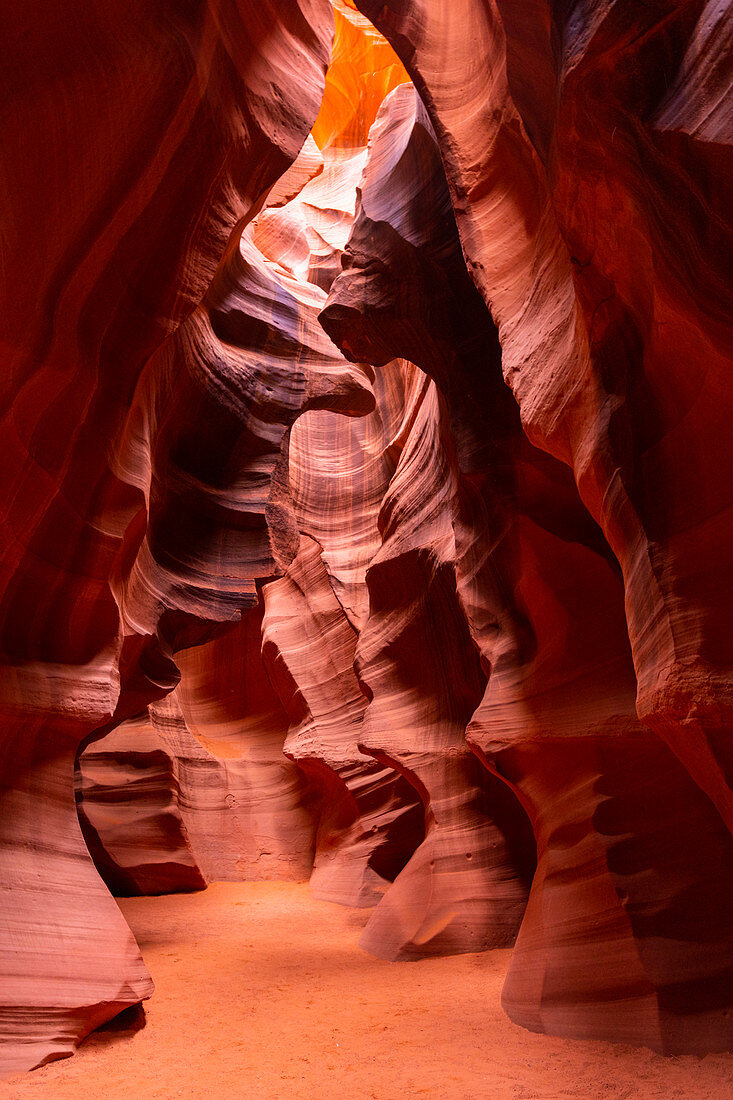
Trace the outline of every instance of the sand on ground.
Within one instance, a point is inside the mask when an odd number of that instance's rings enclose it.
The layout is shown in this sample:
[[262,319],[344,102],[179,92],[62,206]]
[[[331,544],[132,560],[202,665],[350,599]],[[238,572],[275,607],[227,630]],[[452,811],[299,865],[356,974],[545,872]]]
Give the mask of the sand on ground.
[[544,1100],[642,1097],[646,1100],[718,1100],[733,1097],[733,1054],[665,1058],[646,1049],[536,1035],[511,1024],[500,1008],[500,992],[511,953],[507,950],[406,963],[386,963],[361,952],[356,941],[370,911],[348,909],[312,899],[307,885],[284,883],[218,883],[197,894],[124,899],[118,903],[134,931],[157,988],[146,1008],[147,1026],[135,1032],[100,1031],[87,1038],[75,1056],[0,1083],[1,1100],[42,1097],[57,1100],[157,1100],[228,1097],[261,1100],[402,1100],[414,1097],[449,1100]]

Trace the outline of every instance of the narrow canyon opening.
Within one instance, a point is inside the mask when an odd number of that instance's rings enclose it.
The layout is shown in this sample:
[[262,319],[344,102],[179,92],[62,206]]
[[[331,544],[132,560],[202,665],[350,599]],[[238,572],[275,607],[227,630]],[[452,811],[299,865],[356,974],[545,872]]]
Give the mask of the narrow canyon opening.
[[714,4],[534,4],[524,13],[509,1],[201,0],[184,8],[84,1],[84,19],[11,17],[8,91],[7,380],[4,386],[0,710],[0,1097],[205,1095],[495,1098],[728,1096],[733,1069],[733,862],[730,737],[731,489],[726,477],[731,399],[728,313],[729,26]]

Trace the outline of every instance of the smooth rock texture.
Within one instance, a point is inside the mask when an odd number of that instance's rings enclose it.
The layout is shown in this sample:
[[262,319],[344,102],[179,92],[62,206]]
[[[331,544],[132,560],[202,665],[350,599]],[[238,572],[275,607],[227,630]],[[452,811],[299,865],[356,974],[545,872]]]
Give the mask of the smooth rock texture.
[[263,631],[263,656],[292,721],[284,749],[322,793],[312,884],[315,897],[361,907],[376,904],[388,882],[394,879],[421,838],[421,809],[418,797],[393,769],[376,762],[359,749],[367,703],[354,671],[357,635],[333,593],[317,542],[304,535],[299,552],[283,578],[266,586]]
[[[731,826],[731,586],[718,583],[722,548],[731,546],[731,481],[712,472],[731,467],[730,282],[726,268],[730,247],[730,17],[723,4],[685,2],[646,6],[624,0],[559,6],[540,0],[526,13],[508,0],[393,0],[359,0],[358,6],[390,40],[416,83],[437,132],[467,264],[499,327],[504,375],[520,405],[523,426],[533,443],[571,465],[584,503],[600,525],[622,569],[629,637],[635,667],[638,716],[662,736]],[[461,96],[455,96],[460,66]]]
[[[313,865],[315,797],[297,769],[282,754],[289,723],[264,669],[260,655],[262,605],[245,612],[240,622],[216,639],[176,655],[182,679],[171,695],[152,704],[143,719],[131,719],[91,746],[79,757],[79,812],[87,841],[98,868],[113,893],[120,895],[151,894],[202,888],[210,881],[273,878],[307,880]],[[127,874],[120,876],[118,849],[122,849]],[[95,830],[91,840],[87,824]]]
[[77,773],[77,803],[80,822],[87,846],[104,881],[115,896],[152,895],[205,888],[206,883],[190,845],[180,805],[181,795],[175,760],[168,754],[147,716],[122,724],[81,756]]
[[[449,509],[452,501],[439,449],[438,398],[430,384],[383,505],[384,542],[368,573],[371,615],[360,639],[357,655],[359,672],[372,698],[365,718],[362,745],[367,752],[397,768],[419,790],[426,812],[426,838],[375,912],[363,933],[360,945],[384,958],[407,958],[512,944],[524,909],[526,889],[510,842],[492,812],[492,788],[501,786],[484,773],[464,740],[465,727],[482,693],[484,681],[456,593],[455,552]],[[426,522],[409,489],[418,482],[434,505],[442,497],[445,506]],[[512,813],[515,843],[523,836],[519,806]],[[505,807],[513,798],[502,798]]]
[[[371,655],[371,632],[404,619],[412,632],[406,652],[426,679],[411,693],[420,716],[404,724],[421,732],[412,746],[406,727],[395,738],[391,753],[410,751],[410,761],[429,745],[429,699],[441,677],[427,662],[438,621],[446,632],[440,649],[458,661],[445,695],[455,707],[470,664],[470,644],[461,660],[460,630],[446,631],[453,618],[445,598],[422,629],[423,609],[447,562],[465,637],[471,637],[491,677],[468,730],[468,742],[496,775],[511,782],[532,820],[540,861],[503,997],[512,1018],[536,1030],[587,1037],[640,1038],[660,1050],[726,1049],[732,1040],[728,1010],[731,969],[731,839],[712,805],[665,746],[639,723],[634,707],[635,681],[626,628],[622,579],[603,537],[584,508],[566,466],[529,444],[500,373],[501,354],[493,321],[467,278],[432,127],[413,89],[406,85],[390,95],[372,131],[357,213],[344,258],[344,271],[333,285],[322,323],[347,353],[379,364],[396,352],[421,365],[442,387],[450,412],[450,438],[443,444],[438,412],[419,426],[384,499],[381,549],[368,569],[372,610],[358,647],[359,672],[375,697],[370,707],[381,739],[364,745],[382,751],[388,718],[379,711],[380,692],[370,677],[370,660],[387,683],[410,683],[395,661],[395,626],[387,632],[389,660]],[[402,597],[393,564],[379,584],[393,539],[405,557],[424,543],[432,561],[420,578],[419,559],[412,561],[406,595]],[[382,935],[387,939],[420,896],[414,883],[399,902],[398,882],[379,908],[391,916]],[[447,785],[453,810],[469,785],[453,772]],[[466,713],[457,722],[453,754],[465,748]],[[455,843],[448,862],[453,885],[458,878],[460,847]],[[691,859],[690,835],[712,861]],[[490,922],[485,912],[477,923],[487,936]],[[378,950],[367,929],[362,942]]]
[[[132,936],[94,868],[79,828],[74,797],[74,760],[79,743],[170,691],[178,678],[171,651],[202,637],[200,623],[229,619],[254,599],[254,575],[275,570],[271,545],[263,512],[270,510],[274,543],[287,548],[287,492],[270,484],[290,422],[308,402],[356,411],[371,402],[368,382],[341,361],[316,324],[319,299],[275,289],[262,260],[251,258],[242,228],[299,151],[320,108],[333,25],[330,3],[313,0],[281,6],[195,3],[184,9],[88,1],[72,18],[63,10],[18,9],[6,20],[4,81],[3,188],[7,199],[3,251],[3,344],[7,360],[2,390],[3,546],[0,605],[2,740],[0,828],[0,1060],[3,1068],[26,1068],[71,1052],[82,1035],[153,989]],[[237,333],[238,275],[254,298],[260,290],[270,322],[278,295],[288,375],[262,386],[246,349],[258,345],[256,309],[248,337]],[[248,468],[246,499],[227,506],[237,474]],[[311,334],[301,346],[290,325],[306,329],[309,310]],[[201,509],[210,509],[204,530],[191,528]],[[214,323],[243,349],[219,343]],[[247,511],[256,518],[251,534],[241,533]],[[302,366],[292,386],[293,351]]]
[[90,1030],[153,992],[139,949],[110,893],[197,892],[214,880],[309,879],[315,897],[364,909],[361,947],[385,960],[412,960],[515,945],[502,997],[509,1017],[534,1032],[648,1045],[661,1052],[703,1054],[733,1047],[733,801],[731,797],[730,370],[730,17],[714,0],[642,5],[623,0],[518,5],[507,0],[308,0],[147,5],[85,0],[77,10],[21,5],[4,26],[2,315],[0,649],[0,1073],[67,1056]]

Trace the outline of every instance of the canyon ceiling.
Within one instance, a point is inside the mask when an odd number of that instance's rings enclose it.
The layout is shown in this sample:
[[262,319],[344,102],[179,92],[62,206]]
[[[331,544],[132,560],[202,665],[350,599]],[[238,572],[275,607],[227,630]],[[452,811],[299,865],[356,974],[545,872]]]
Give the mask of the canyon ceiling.
[[379,958],[402,960],[515,945],[502,1003],[516,1024],[554,1035],[641,1043],[668,1054],[733,1048],[733,631],[733,388],[730,375],[731,18],[721,0],[357,0],[80,1],[7,6],[2,84],[2,556],[0,576],[0,1067],[7,1072],[66,1055],[95,1027],[152,994],[152,981],[113,895],[201,889],[213,880],[308,879],[317,898],[371,909],[360,945]]

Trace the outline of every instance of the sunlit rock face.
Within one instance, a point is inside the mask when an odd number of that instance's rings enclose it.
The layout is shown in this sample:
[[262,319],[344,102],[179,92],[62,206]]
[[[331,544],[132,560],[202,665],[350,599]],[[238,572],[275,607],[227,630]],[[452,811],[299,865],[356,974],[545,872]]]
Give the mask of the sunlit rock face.
[[319,792],[321,804],[311,886],[316,897],[358,907],[375,905],[419,842],[422,813],[418,796],[396,771],[364,753],[360,745],[367,703],[354,670],[357,635],[332,589],[318,543],[304,535],[298,555],[283,578],[265,587],[264,657],[272,679],[292,720],[284,748]]
[[[531,5],[531,14],[508,0],[380,3],[360,0],[357,6],[387,35],[416,82],[438,134],[467,264],[497,323],[503,350],[503,372],[521,408],[522,423],[533,443],[572,466],[583,502],[600,525],[622,568],[628,629],[637,681],[639,717],[664,738],[731,827],[730,586],[720,586],[721,548],[731,545],[731,484],[713,471],[730,467],[730,286],[725,267],[730,246],[729,199],[724,181],[730,173],[729,75],[722,69],[730,44],[727,13],[716,3],[641,6],[630,2]],[[458,103],[454,84],[461,57],[462,94]]]
[[[421,363],[414,344],[389,340],[390,311],[380,311],[377,325],[386,352],[379,358],[365,342],[356,353],[329,321],[345,274],[332,285],[323,325],[350,356],[378,364],[374,414],[351,423],[327,413],[303,415],[293,434],[290,455],[290,481],[303,540],[299,555],[282,580],[265,587],[265,653],[276,685],[295,722],[285,750],[341,796],[361,803],[357,829],[319,837],[313,880],[314,892],[332,900],[374,904],[387,883],[374,881],[375,860],[400,872],[366,926],[361,945],[386,958],[409,958],[513,943],[523,911],[527,891],[501,829],[490,819],[488,786],[501,787],[480,765],[464,739],[466,725],[486,683],[455,592],[455,548],[450,516],[456,489],[449,457],[452,447],[434,384],[412,363]],[[450,204],[434,139],[426,134],[434,155],[431,163],[419,148],[403,167],[405,216],[414,218],[419,207],[428,237],[437,221],[450,215]],[[370,134],[369,150],[343,265],[349,265],[355,240],[379,241],[381,226],[362,217],[371,178],[375,173],[398,193],[398,181],[373,163],[382,149],[385,103]],[[398,278],[420,296],[426,310],[440,309],[440,296],[405,265]],[[485,306],[470,282],[459,249],[451,256],[444,247],[442,257],[472,293],[472,303],[485,315]],[[416,813],[394,801],[400,775],[402,798],[412,787],[412,808],[420,800],[424,822],[419,834],[409,835]],[[404,84],[389,95],[388,104],[417,103],[412,85]],[[430,183],[416,194],[411,189],[433,168],[443,205],[437,206]],[[393,263],[394,258],[378,248],[368,258],[375,265]],[[270,226],[287,217],[288,206],[271,214]],[[502,788],[502,805],[514,804],[513,796]],[[309,182],[297,200],[302,203],[315,186]],[[390,852],[396,841],[403,852],[398,862]],[[450,282],[451,269],[441,270],[442,286]],[[327,653],[319,661],[317,650],[324,642]],[[520,832],[523,814],[515,803]],[[347,789],[335,784],[335,772]]]
[[[524,438],[514,440],[499,469],[490,461],[488,511],[463,532],[475,549],[496,522],[491,569],[472,568],[466,606],[470,622],[479,613],[485,627],[473,635],[492,673],[467,738],[490,767],[514,784],[534,823],[540,862],[504,997],[508,1013],[527,1027],[563,1034],[640,1040],[663,1050],[700,1050],[730,1046],[731,906],[729,751],[729,586],[720,580],[721,547],[730,548],[730,490],[713,473],[727,446],[722,418],[729,414],[731,387],[724,382],[726,306],[722,251],[727,234],[721,179],[729,152],[721,112],[721,23],[712,6],[676,5],[663,12],[622,3],[561,9],[536,4],[531,20],[508,4],[359,4],[393,43],[417,84],[438,138],[463,253],[499,332],[502,372],[518,404]],[[347,352],[382,361],[386,329],[404,356],[416,309],[432,331],[437,313],[395,279],[417,243],[398,188],[406,157],[385,134],[380,157],[374,127],[372,159],[393,181],[371,195],[367,163],[359,218],[323,322]],[[464,59],[462,103],[456,100],[455,65]],[[440,379],[423,348],[412,358]],[[699,847],[716,853],[711,864],[694,856]],[[561,465],[573,472],[578,496]]]
[[511,1018],[535,1031],[647,1044],[667,1053],[730,1048],[733,976],[729,715],[730,521],[726,284],[729,141],[725,25],[719,5],[418,0],[142,5],[85,3],[81,12],[19,10],[6,19],[3,266],[2,498],[3,556],[0,566],[0,1072],[68,1055],[87,1032],[153,991],[137,946],[110,894],[202,889],[214,879],[309,878],[317,897],[372,909],[360,943],[378,957],[401,960],[516,944],[503,1001]]

